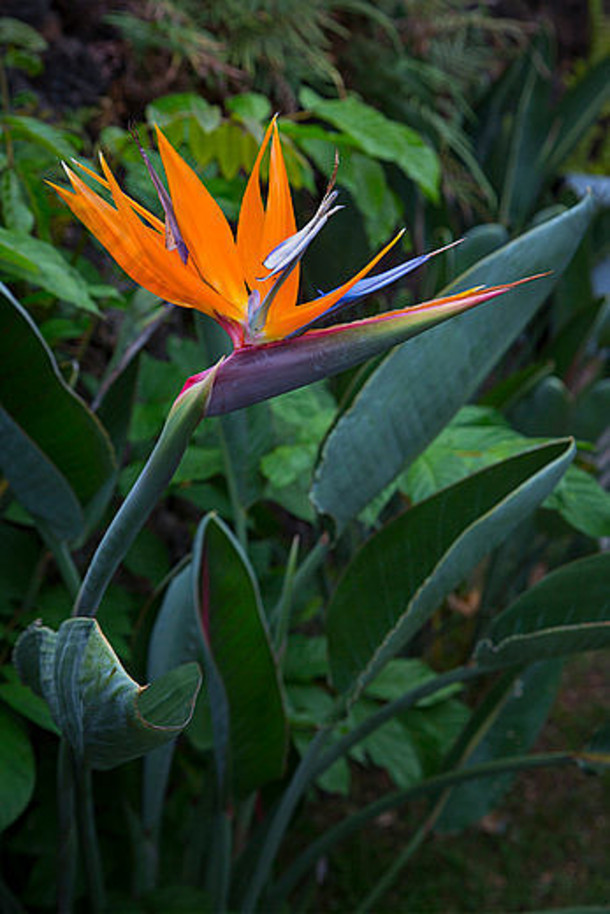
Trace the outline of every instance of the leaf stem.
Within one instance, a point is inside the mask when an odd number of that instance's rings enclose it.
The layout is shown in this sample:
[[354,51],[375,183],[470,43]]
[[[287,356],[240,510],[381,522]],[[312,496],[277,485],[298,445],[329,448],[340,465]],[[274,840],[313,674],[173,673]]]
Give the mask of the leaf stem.
[[106,896],[102,866],[95,822],[95,813],[93,799],[91,769],[85,763],[79,763],[75,760],[77,791],[78,801],[77,806],[80,842],[82,848],[89,892],[91,914],[100,914],[106,909]]
[[73,902],[78,848],[75,812],[75,789],[72,751],[67,741],[63,737],[59,744],[57,767],[57,800],[59,833],[58,856],[58,879],[57,898],[59,914],[70,914],[73,908]]
[[413,706],[423,699],[455,683],[462,683],[482,675],[488,671],[476,666],[462,666],[433,678],[414,689],[409,690],[397,699],[386,704],[375,713],[371,715],[357,727],[349,732],[330,747],[319,760],[312,773],[312,780],[316,779],[336,761],[343,756],[355,745],[360,742],[397,714]]
[[105,592],[115,572],[172,478],[187,448],[193,431],[204,417],[216,370],[212,367],[205,378],[181,394],[172,407],[160,436],[141,473],[106,532],[94,555],[75,603],[73,616],[95,616]]
[[[327,831],[305,849],[289,867],[266,898],[267,910],[282,910],[282,902],[312,866],[336,844],[383,813],[403,805],[410,800],[431,793],[436,793],[460,783],[478,778],[533,768],[576,764],[579,759],[578,754],[555,752],[531,756],[517,756],[480,764],[435,776],[412,787],[389,794],[363,808],[350,817],[343,820]],[[420,845],[413,838],[411,853]]]

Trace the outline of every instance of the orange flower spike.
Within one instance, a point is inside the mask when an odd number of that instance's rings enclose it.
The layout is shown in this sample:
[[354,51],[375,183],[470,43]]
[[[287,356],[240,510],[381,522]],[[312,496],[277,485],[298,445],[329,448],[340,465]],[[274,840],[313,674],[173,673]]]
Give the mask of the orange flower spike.
[[[158,143],[169,187],[169,195],[144,152],[140,148],[165,213],[165,224],[122,191],[102,157],[103,178],[83,166],[79,167],[111,192],[116,210],[67,168],[74,194],[60,187],[55,189],[131,277],[157,295],[180,305],[195,308],[214,317],[228,332],[236,350],[248,350],[282,346],[305,352],[305,341],[328,347],[330,335],[341,336],[348,324],[313,334],[308,330],[313,322],[397,281],[446,248],[416,257],[374,276],[367,276],[402,235],[402,231],[347,282],[311,301],[298,305],[300,262],[311,242],[339,208],[334,183],[338,161],[320,205],[309,221],[297,232],[290,189],[276,119],[268,126],[245,189],[235,238],[223,213],[194,172],[157,128]],[[421,325],[420,311],[425,308],[427,321],[445,319],[446,308],[462,310],[509,289],[510,285],[435,301],[386,316],[368,319],[360,329],[369,336],[378,325]],[[267,195],[263,200],[260,177],[261,164],[269,146],[269,177]],[[341,363],[345,360],[338,347],[336,355]],[[300,333],[302,344],[290,338]]]
[[230,316],[239,313],[240,317],[246,315],[248,294],[245,286],[242,268],[231,229],[221,209],[191,168],[174,149],[160,130],[156,128],[159,147],[169,186],[171,196],[180,230],[195,264],[203,280],[208,283],[229,303]]
[[[147,229],[127,207],[121,213],[100,197],[66,166],[66,171],[75,193],[51,184],[60,196],[103,245],[127,274],[154,294],[171,302],[189,307],[196,307],[209,313],[214,313],[222,299],[210,290],[205,289],[196,275],[184,269],[181,262],[177,262],[172,254],[164,250],[162,236],[152,229]],[[133,233],[126,230],[126,226],[132,219],[141,226],[142,232],[135,240]],[[147,235],[157,242],[153,250],[152,264],[146,243]],[[100,179],[109,188],[109,182]]]
[[[278,246],[296,232],[296,224],[290,188],[281,146],[277,125],[274,121],[270,158],[268,194],[262,243],[262,261]],[[290,309],[297,303],[300,277],[300,266],[298,262],[275,296],[274,303],[275,308]],[[258,287],[261,298],[268,294],[277,279],[258,282]],[[264,278],[266,272],[263,268],[258,278]]]
[[259,286],[258,281],[263,271],[262,261],[268,252],[262,250],[262,242],[265,220],[265,211],[260,188],[260,166],[274,126],[274,120],[267,128],[244,192],[241,205],[237,229],[237,246],[240,257],[245,278],[251,291]]
[[[127,199],[134,210],[140,215],[155,229],[163,234],[165,230],[164,223],[148,210],[128,195],[124,195]],[[89,177],[109,190],[109,183],[92,169],[75,159],[72,159],[73,164],[86,173]]]

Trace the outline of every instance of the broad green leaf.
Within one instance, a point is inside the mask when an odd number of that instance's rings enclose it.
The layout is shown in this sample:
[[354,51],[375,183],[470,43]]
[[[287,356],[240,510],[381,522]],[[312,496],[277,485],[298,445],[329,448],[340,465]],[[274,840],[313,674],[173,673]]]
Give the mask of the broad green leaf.
[[499,299],[430,329],[392,351],[362,387],[329,434],[322,449],[311,496],[318,511],[331,515],[340,528],[356,515],[393,480],[399,471],[425,449],[457,411],[474,393],[494,365],[520,333],[548,295],[581,240],[596,207],[590,198],[534,229],[486,257],[454,282],[445,292],[459,292],[477,285],[509,281],[540,271],[553,270],[553,275],[512,291]]
[[452,249],[452,254],[458,275],[474,266],[479,261],[509,242],[510,238],[506,227],[498,223],[489,223],[476,226],[465,233],[463,243],[456,248]]
[[34,226],[34,217],[24,198],[23,189],[17,173],[12,169],[4,172],[0,179],[0,196],[2,204],[2,212],[5,224],[8,229],[18,232],[28,234]]
[[590,127],[594,125],[602,109],[610,96],[610,57],[607,56],[596,65],[587,70],[584,76],[566,92],[554,113],[554,133],[555,141],[545,163],[547,174],[556,174],[565,160]]
[[493,620],[485,635],[475,647],[474,658],[484,668],[498,668],[516,663],[524,664],[582,651],[599,649],[610,645],[610,553],[603,553],[564,565],[522,595],[509,607]]
[[325,100],[306,87],[299,95],[304,108],[341,130],[357,143],[362,152],[381,161],[394,162],[410,178],[416,182],[431,200],[438,199],[440,172],[439,160],[435,152],[425,144],[420,135],[406,125],[386,118],[381,112],[352,96],[341,99]]
[[541,154],[541,148],[548,135],[549,127],[548,119],[551,87],[547,74],[552,66],[547,34],[543,33],[538,36],[533,54],[527,58],[527,65],[523,75],[520,95],[515,108],[507,113],[512,118],[509,131],[499,141],[504,147],[505,167],[501,189],[500,212],[501,219],[511,224],[522,225],[534,205],[542,184],[544,173],[544,165]]
[[21,814],[28,804],[33,792],[35,781],[35,763],[33,750],[23,725],[0,703],[0,832],[7,828]]
[[16,47],[39,52],[43,51],[47,48],[47,43],[40,33],[35,29],[18,19],[11,17],[0,17],[0,45],[5,45],[11,47]]
[[58,298],[97,315],[99,311],[90,293],[90,288],[81,274],[67,262],[63,255],[50,244],[22,232],[13,231],[0,227],[0,261],[15,278],[26,281],[45,290]]
[[171,740],[188,724],[201,683],[201,675],[197,664],[191,663],[178,667],[145,687],[138,685],[126,672],[95,620],[81,617],[66,620],[56,632],[36,624],[24,632],[17,643],[13,658],[22,681],[45,699],[55,722],[74,750],[79,761],[94,768],[106,770],[145,754]]
[[11,681],[0,683],[0,700],[24,717],[41,727],[57,735],[59,731],[52,719],[47,705],[41,697],[37,695],[29,688],[18,682],[15,671],[12,667],[7,667],[5,674],[12,673],[15,677],[15,681]]
[[66,131],[53,126],[36,118],[24,115],[13,115],[5,114],[0,117],[0,121],[9,127],[13,138],[26,140],[39,146],[49,153],[56,159],[69,159],[80,149],[82,142],[79,137]]
[[[63,380],[53,357],[28,314],[5,289],[0,299],[0,401],[11,421],[31,442],[30,452],[35,447],[58,475],[62,475],[82,506],[86,505],[113,474],[115,467],[113,449],[103,428],[87,407]],[[4,468],[8,478],[19,472],[19,465],[13,461]],[[46,494],[52,498],[52,489]]]
[[[432,495],[440,489],[456,482],[469,474],[529,448],[533,445],[544,443],[544,439],[527,438],[512,429],[500,414],[486,407],[468,406],[462,408],[454,418],[435,440],[397,480],[397,486],[415,503]],[[555,491],[544,501],[544,507],[558,511],[566,521],[576,529],[594,538],[610,536],[610,494],[604,490],[591,474],[576,466],[570,466]]]
[[[516,755],[523,755],[531,749],[555,699],[561,676],[562,665],[558,660],[534,665],[518,675],[507,674],[491,690],[472,716],[451,756],[450,768],[461,768]],[[478,781],[470,781],[452,789],[447,796],[435,828],[441,832],[458,831],[479,820],[494,808],[511,785],[514,775],[505,774]]]
[[[190,564],[170,583],[154,625],[149,644],[147,668],[147,678],[154,679],[164,675],[181,664],[199,658],[202,653],[202,631],[193,600],[192,571]],[[165,798],[175,744],[171,742],[146,755],[144,761],[142,803],[142,817],[143,825],[155,846],[158,842]],[[194,713],[196,717],[204,696],[200,695]]]
[[557,510],[567,522],[577,530],[593,538],[610,537],[610,495],[591,474],[577,467],[571,467],[557,488],[545,502],[544,507]]
[[226,104],[227,109],[231,111],[233,115],[244,121],[251,120],[262,122],[266,121],[271,115],[271,105],[268,98],[260,93],[250,92],[245,92],[231,97],[227,99]]
[[40,540],[34,531],[9,523],[3,519],[0,523],[0,616],[10,618],[15,610],[22,605],[24,595],[30,585],[35,573],[35,568],[40,556]]
[[568,441],[558,441],[523,453],[477,473],[417,505],[394,520],[365,544],[349,565],[331,600],[327,618],[330,664],[334,683],[340,691],[357,695],[398,651],[404,648],[427,621],[447,594],[467,575],[481,558],[506,538],[512,528],[536,508],[555,486],[574,456],[574,445]]
[[175,93],[158,98],[146,107],[146,117],[149,124],[157,124],[162,128],[176,121],[193,118],[206,133],[215,130],[221,122],[221,113],[218,106],[209,104],[199,93]]
[[0,436],[2,443],[0,454],[0,470],[8,482],[14,495],[35,519],[44,522],[58,540],[74,540],[81,534],[84,523],[84,515],[77,496],[66,478],[37,444],[11,417],[4,409],[0,406]]
[[194,547],[195,561],[193,583],[197,613],[202,623],[206,647],[205,660],[206,671],[213,665],[221,679],[228,700],[230,731],[230,775],[235,792],[242,796],[281,775],[285,760],[287,736],[285,715],[277,667],[255,578],[241,547],[225,525],[213,515],[208,515],[201,524]]

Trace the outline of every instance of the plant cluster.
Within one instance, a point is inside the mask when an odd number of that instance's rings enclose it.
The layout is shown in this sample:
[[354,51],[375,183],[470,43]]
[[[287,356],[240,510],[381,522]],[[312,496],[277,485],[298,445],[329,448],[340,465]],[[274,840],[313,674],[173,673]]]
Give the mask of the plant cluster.
[[[458,2],[197,3],[157,0],[109,13],[142,73],[169,57],[168,89],[128,123],[102,126],[94,141],[106,158],[99,167],[83,124],[95,123],[85,111],[53,121],[16,82],[44,72],[46,43],[40,32],[13,18],[1,18],[0,229],[0,906],[10,912],[67,911],[271,911],[319,909],[315,875],[341,841],[407,806],[422,812],[411,838],[358,902],[360,911],[376,910],[429,836],[459,832],[494,810],[519,771],[570,766],[602,776],[610,761],[610,729],[605,722],[582,743],[549,753],[535,746],[557,696],[565,657],[610,646],[608,449],[609,445],[608,180],[570,172],[610,96],[610,59],[601,55],[558,86],[552,32],[496,17],[483,5]],[[376,797],[316,832],[311,812],[319,798],[348,797],[363,771],[375,780]],[[362,267],[406,223],[414,228],[369,275]],[[70,212],[64,200],[140,287],[136,289]],[[238,227],[235,262],[231,235],[212,198]],[[60,184],[58,160],[66,161],[71,187]]]

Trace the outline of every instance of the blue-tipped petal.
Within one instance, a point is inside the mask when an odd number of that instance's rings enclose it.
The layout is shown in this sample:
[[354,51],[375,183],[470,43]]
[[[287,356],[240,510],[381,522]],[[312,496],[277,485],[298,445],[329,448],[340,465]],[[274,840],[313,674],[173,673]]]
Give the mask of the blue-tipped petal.
[[272,277],[292,266],[301,259],[305,251],[333,214],[343,208],[341,205],[331,207],[338,193],[334,191],[325,196],[313,218],[300,230],[273,249],[266,257],[262,265],[272,271],[260,280],[267,280]]
[[[364,298],[397,281],[422,265],[435,256],[461,243],[462,238],[434,251],[415,257],[380,274],[362,279],[357,283],[343,296],[329,308],[314,320],[300,328],[293,335],[299,334],[324,318],[338,310]],[[320,293],[320,298],[324,294],[330,293]]]

